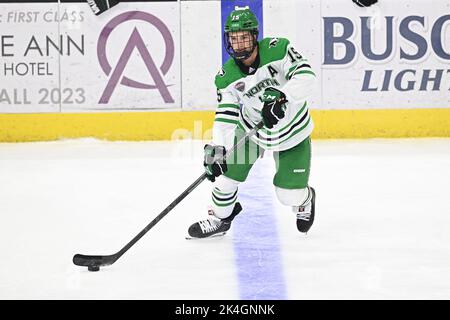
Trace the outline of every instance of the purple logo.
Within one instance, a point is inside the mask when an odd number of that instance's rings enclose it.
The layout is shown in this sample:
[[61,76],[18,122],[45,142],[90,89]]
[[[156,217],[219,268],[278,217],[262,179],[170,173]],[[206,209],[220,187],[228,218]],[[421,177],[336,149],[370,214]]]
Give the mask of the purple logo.
[[239,91],[242,92],[245,90],[245,83],[243,82],[239,82],[235,84],[235,88]]
[[[167,74],[172,64],[174,57],[174,42],[170,32],[166,25],[158,18],[150,13],[138,11],[129,11],[121,14],[112,19],[104,28],[100,34],[97,46],[97,53],[100,65],[105,74],[111,77],[110,78],[99,102],[100,104],[104,104],[108,103],[118,83],[130,87],[141,89],[158,89],[165,103],[171,103],[175,102],[167,88],[171,85],[166,85],[162,77]],[[114,69],[110,65],[106,56],[106,44],[111,33],[118,25],[131,20],[141,20],[152,24],[162,34],[165,45],[165,54],[163,63],[158,69],[149,51],[153,48],[150,44],[147,49],[147,47],[136,27],[132,32],[120,57]],[[147,84],[135,81],[123,75],[123,72],[135,48],[138,50],[155,84]]]

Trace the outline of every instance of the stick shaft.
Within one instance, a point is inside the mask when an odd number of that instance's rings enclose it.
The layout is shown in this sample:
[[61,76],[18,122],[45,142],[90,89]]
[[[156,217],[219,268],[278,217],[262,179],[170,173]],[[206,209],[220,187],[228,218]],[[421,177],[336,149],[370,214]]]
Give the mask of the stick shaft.
[[[109,256],[97,256],[75,255],[73,260],[75,264],[84,266],[93,265],[111,265],[116,261],[126,252],[153,227],[176,206],[199,185],[206,179],[207,175],[204,173],[198,178],[156,217],[128,243],[118,252]],[[222,160],[227,158],[233,153],[262,127],[264,123],[260,122],[250,131],[245,134],[231,149],[227,151]]]
[[[120,250],[118,254],[118,258],[126,252],[130,248],[141,238],[154,226],[176,206],[199,185],[205,180],[207,176],[206,173],[204,173],[198,178],[184,191],[155,218],[124,247]],[[235,144],[231,149],[227,151],[223,158],[228,158],[232,154],[243,144],[252,136],[264,125],[260,122],[250,131]]]

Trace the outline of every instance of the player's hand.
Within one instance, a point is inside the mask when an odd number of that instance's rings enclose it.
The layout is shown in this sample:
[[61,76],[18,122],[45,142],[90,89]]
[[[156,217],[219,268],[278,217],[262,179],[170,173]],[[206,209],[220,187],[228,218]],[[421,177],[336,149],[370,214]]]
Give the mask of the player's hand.
[[226,150],[224,146],[215,145],[211,144],[206,144],[204,147],[204,163],[205,171],[207,175],[207,179],[213,182],[215,181],[215,178],[223,174],[228,170],[227,166],[226,161],[223,157],[225,156]]
[[262,98],[264,105],[262,109],[262,116],[265,127],[270,129],[280,121],[285,115],[285,107],[286,109],[285,103],[287,102],[286,95],[281,91],[277,89],[272,87],[267,87],[264,92]]
[[378,0],[353,0],[354,3],[361,7],[368,7],[378,2],[376,1]]

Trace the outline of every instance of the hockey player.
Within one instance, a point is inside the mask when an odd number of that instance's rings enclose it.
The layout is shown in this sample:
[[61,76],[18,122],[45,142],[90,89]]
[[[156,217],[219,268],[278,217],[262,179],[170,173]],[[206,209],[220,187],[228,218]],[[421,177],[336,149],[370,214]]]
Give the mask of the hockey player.
[[[215,117],[212,142],[204,146],[204,166],[209,180],[213,181],[211,209],[209,218],[192,224],[188,230],[191,238],[203,238],[225,234],[230,228],[232,221],[242,209],[238,199],[238,183],[245,181],[252,166],[264,149],[273,151],[277,169],[273,181],[277,197],[282,204],[291,207],[297,216],[296,222],[298,230],[303,233],[307,232],[314,222],[315,208],[315,190],[308,185],[310,169],[311,147],[310,136],[313,130],[313,123],[308,110],[307,99],[315,86],[315,75],[308,62],[292,45],[287,38],[266,38],[258,42],[258,22],[255,15],[247,8],[241,9],[237,8],[229,14],[224,29],[224,45],[231,58],[223,66],[215,78],[218,104]],[[249,131],[262,120],[265,125],[245,145],[237,150],[231,158],[222,162],[218,160],[225,154],[244,133]]]

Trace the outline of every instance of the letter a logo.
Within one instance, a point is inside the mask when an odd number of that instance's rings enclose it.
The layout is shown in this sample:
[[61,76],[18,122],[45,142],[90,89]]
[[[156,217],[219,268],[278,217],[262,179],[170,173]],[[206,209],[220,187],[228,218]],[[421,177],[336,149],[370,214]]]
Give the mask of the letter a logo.
[[[169,70],[174,58],[174,42],[169,30],[165,24],[159,19],[153,15],[146,12],[134,11],[126,12],[114,18],[105,26],[100,35],[97,48],[98,59],[102,68],[106,75],[110,76],[107,84],[99,101],[100,104],[107,104],[109,101],[116,87],[119,83],[123,85],[140,89],[157,89],[160,93],[165,103],[173,103],[174,101],[168,89],[169,85],[165,83],[163,77]],[[106,57],[106,43],[112,31],[120,24],[131,20],[142,20],[154,25],[163,36],[166,49],[164,60],[160,68],[158,68],[148,49],[146,44],[136,28],[135,27],[114,69],[110,65]],[[154,84],[147,84],[135,81],[123,75],[126,66],[132,54],[135,49],[137,49],[145,64],[145,66],[154,82]]]

